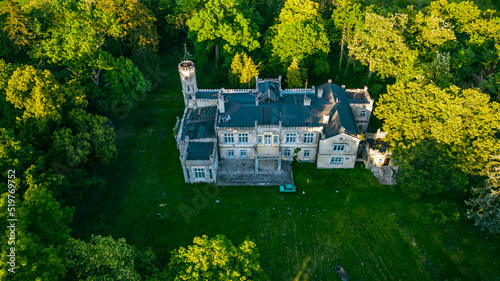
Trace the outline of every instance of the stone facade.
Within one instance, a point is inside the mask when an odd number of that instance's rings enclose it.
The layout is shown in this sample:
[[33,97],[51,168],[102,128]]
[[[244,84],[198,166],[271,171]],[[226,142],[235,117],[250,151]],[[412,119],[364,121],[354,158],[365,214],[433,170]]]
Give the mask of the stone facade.
[[370,97],[367,88],[350,90],[329,82],[319,86],[303,89],[281,89],[281,77],[274,79],[264,79],[257,77],[255,89],[197,89],[194,63],[190,61],[183,61],[178,65],[186,109],[176,125],[175,134],[185,181],[191,183],[216,181],[219,161],[255,161],[255,171],[259,170],[259,161],[267,160],[278,161],[277,171],[281,169],[283,161],[295,160],[315,163],[318,169],[353,168],[356,160],[360,143],[360,135],[366,132],[373,107],[373,101]]
[[378,179],[380,184],[385,185],[394,185],[398,182],[396,180],[396,175],[399,169],[399,166],[395,165],[392,159],[392,152],[388,144],[383,141],[387,133],[379,130],[375,133],[366,134],[366,142],[364,143],[363,158],[367,169],[371,171]]

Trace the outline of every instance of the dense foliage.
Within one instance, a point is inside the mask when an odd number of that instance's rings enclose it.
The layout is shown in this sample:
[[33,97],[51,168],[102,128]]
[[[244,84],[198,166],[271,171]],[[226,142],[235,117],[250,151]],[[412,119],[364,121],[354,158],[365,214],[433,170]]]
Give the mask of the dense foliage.
[[190,246],[186,248],[182,247],[172,252],[172,256],[168,268],[164,275],[165,280],[174,280],[178,281],[183,280],[268,280],[260,265],[258,259],[259,255],[255,243],[249,240],[244,240],[240,246],[236,247],[224,235],[218,235],[214,238],[209,238],[204,235],[201,237],[195,237],[193,241],[194,245]]
[[496,155],[491,158],[484,171],[487,177],[483,186],[480,186],[472,189],[473,195],[476,196],[465,202],[471,207],[467,215],[470,218],[474,220],[476,225],[480,226],[482,230],[488,230],[491,234],[496,234],[500,233],[500,185],[499,181],[500,177],[500,155]]
[[467,186],[467,174],[478,174],[486,164],[490,156],[500,150],[500,143],[495,134],[500,128],[500,104],[491,101],[489,96],[475,89],[462,90],[455,86],[443,89],[431,84],[427,84],[411,82],[407,83],[398,82],[394,85],[388,87],[388,92],[381,98],[375,115],[385,121],[384,128],[388,133],[387,139],[393,148],[396,159],[401,168],[400,177],[402,189],[416,197],[424,193],[441,193],[447,191],[461,191]]

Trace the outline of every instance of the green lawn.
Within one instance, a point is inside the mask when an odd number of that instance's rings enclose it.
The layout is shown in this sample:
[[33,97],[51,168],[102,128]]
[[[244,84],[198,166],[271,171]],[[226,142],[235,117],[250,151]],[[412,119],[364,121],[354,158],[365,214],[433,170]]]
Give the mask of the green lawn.
[[[104,189],[91,190],[77,209],[73,225],[74,236],[86,239],[92,234],[111,235],[116,238],[125,237],[127,242],[141,249],[152,247],[162,265],[166,265],[171,250],[190,244],[195,236],[225,234],[236,246],[247,236],[257,243],[261,256],[261,265],[271,280],[339,280],[334,271],[336,265],[342,265],[353,280],[441,280],[445,279],[466,280],[488,280],[500,275],[500,264],[496,258],[500,255],[500,241],[479,232],[463,217],[458,224],[442,226],[435,224],[425,224],[414,216],[419,206],[436,198],[417,201],[411,200],[396,188],[380,186],[371,173],[361,167],[351,170],[316,170],[313,165],[299,164],[294,166],[294,176],[298,191],[294,194],[280,194],[277,187],[226,187],[218,189],[212,185],[188,185],[184,183],[172,130],[177,117],[182,114],[183,106],[176,64],[171,58],[180,56],[173,51],[164,56],[161,79],[155,89],[126,117],[113,119],[117,134],[118,155],[109,172],[108,182]],[[181,210],[197,209],[197,213],[182,214]],[[208,203],[200,199],[205,192],[209,194]],[[456,200],[460,207],[462,200]],[[162,218],[155,217],[158,212]]]

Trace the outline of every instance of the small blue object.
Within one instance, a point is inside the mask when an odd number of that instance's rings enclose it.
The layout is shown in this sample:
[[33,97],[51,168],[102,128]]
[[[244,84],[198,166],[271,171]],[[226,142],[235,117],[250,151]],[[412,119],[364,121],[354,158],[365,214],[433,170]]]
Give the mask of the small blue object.
[[287,184],[285,185],[281,185],[280,188],[280,192],[296,192],[296,187],[292,184]]

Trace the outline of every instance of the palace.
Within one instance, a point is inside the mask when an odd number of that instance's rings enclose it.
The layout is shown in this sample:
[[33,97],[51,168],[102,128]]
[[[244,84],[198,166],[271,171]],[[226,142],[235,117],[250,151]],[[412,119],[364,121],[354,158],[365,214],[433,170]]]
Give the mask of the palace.
[[316,167],[322,169],[353,168],[360,152],[361,135],[366,132],[374,104],[367,89],[349,89],[334,84],[330,81],[317,87],[293,89],[282,89],[281,77],[274,79],[264,79],[256,77],[255,89],[197,89],[195,66],[192,61],[184,60],[178,65],[185,105],[184,115],[176,122],[175,135],[185,181],[190,183],[223,181],[221,173],[223,169],[250,176],[242,182],[225,178],[226,183],[234,185],[245,184],[251,185],[261,175],[280,175],[280,171],[286,172],[292,160],[315,163]]

